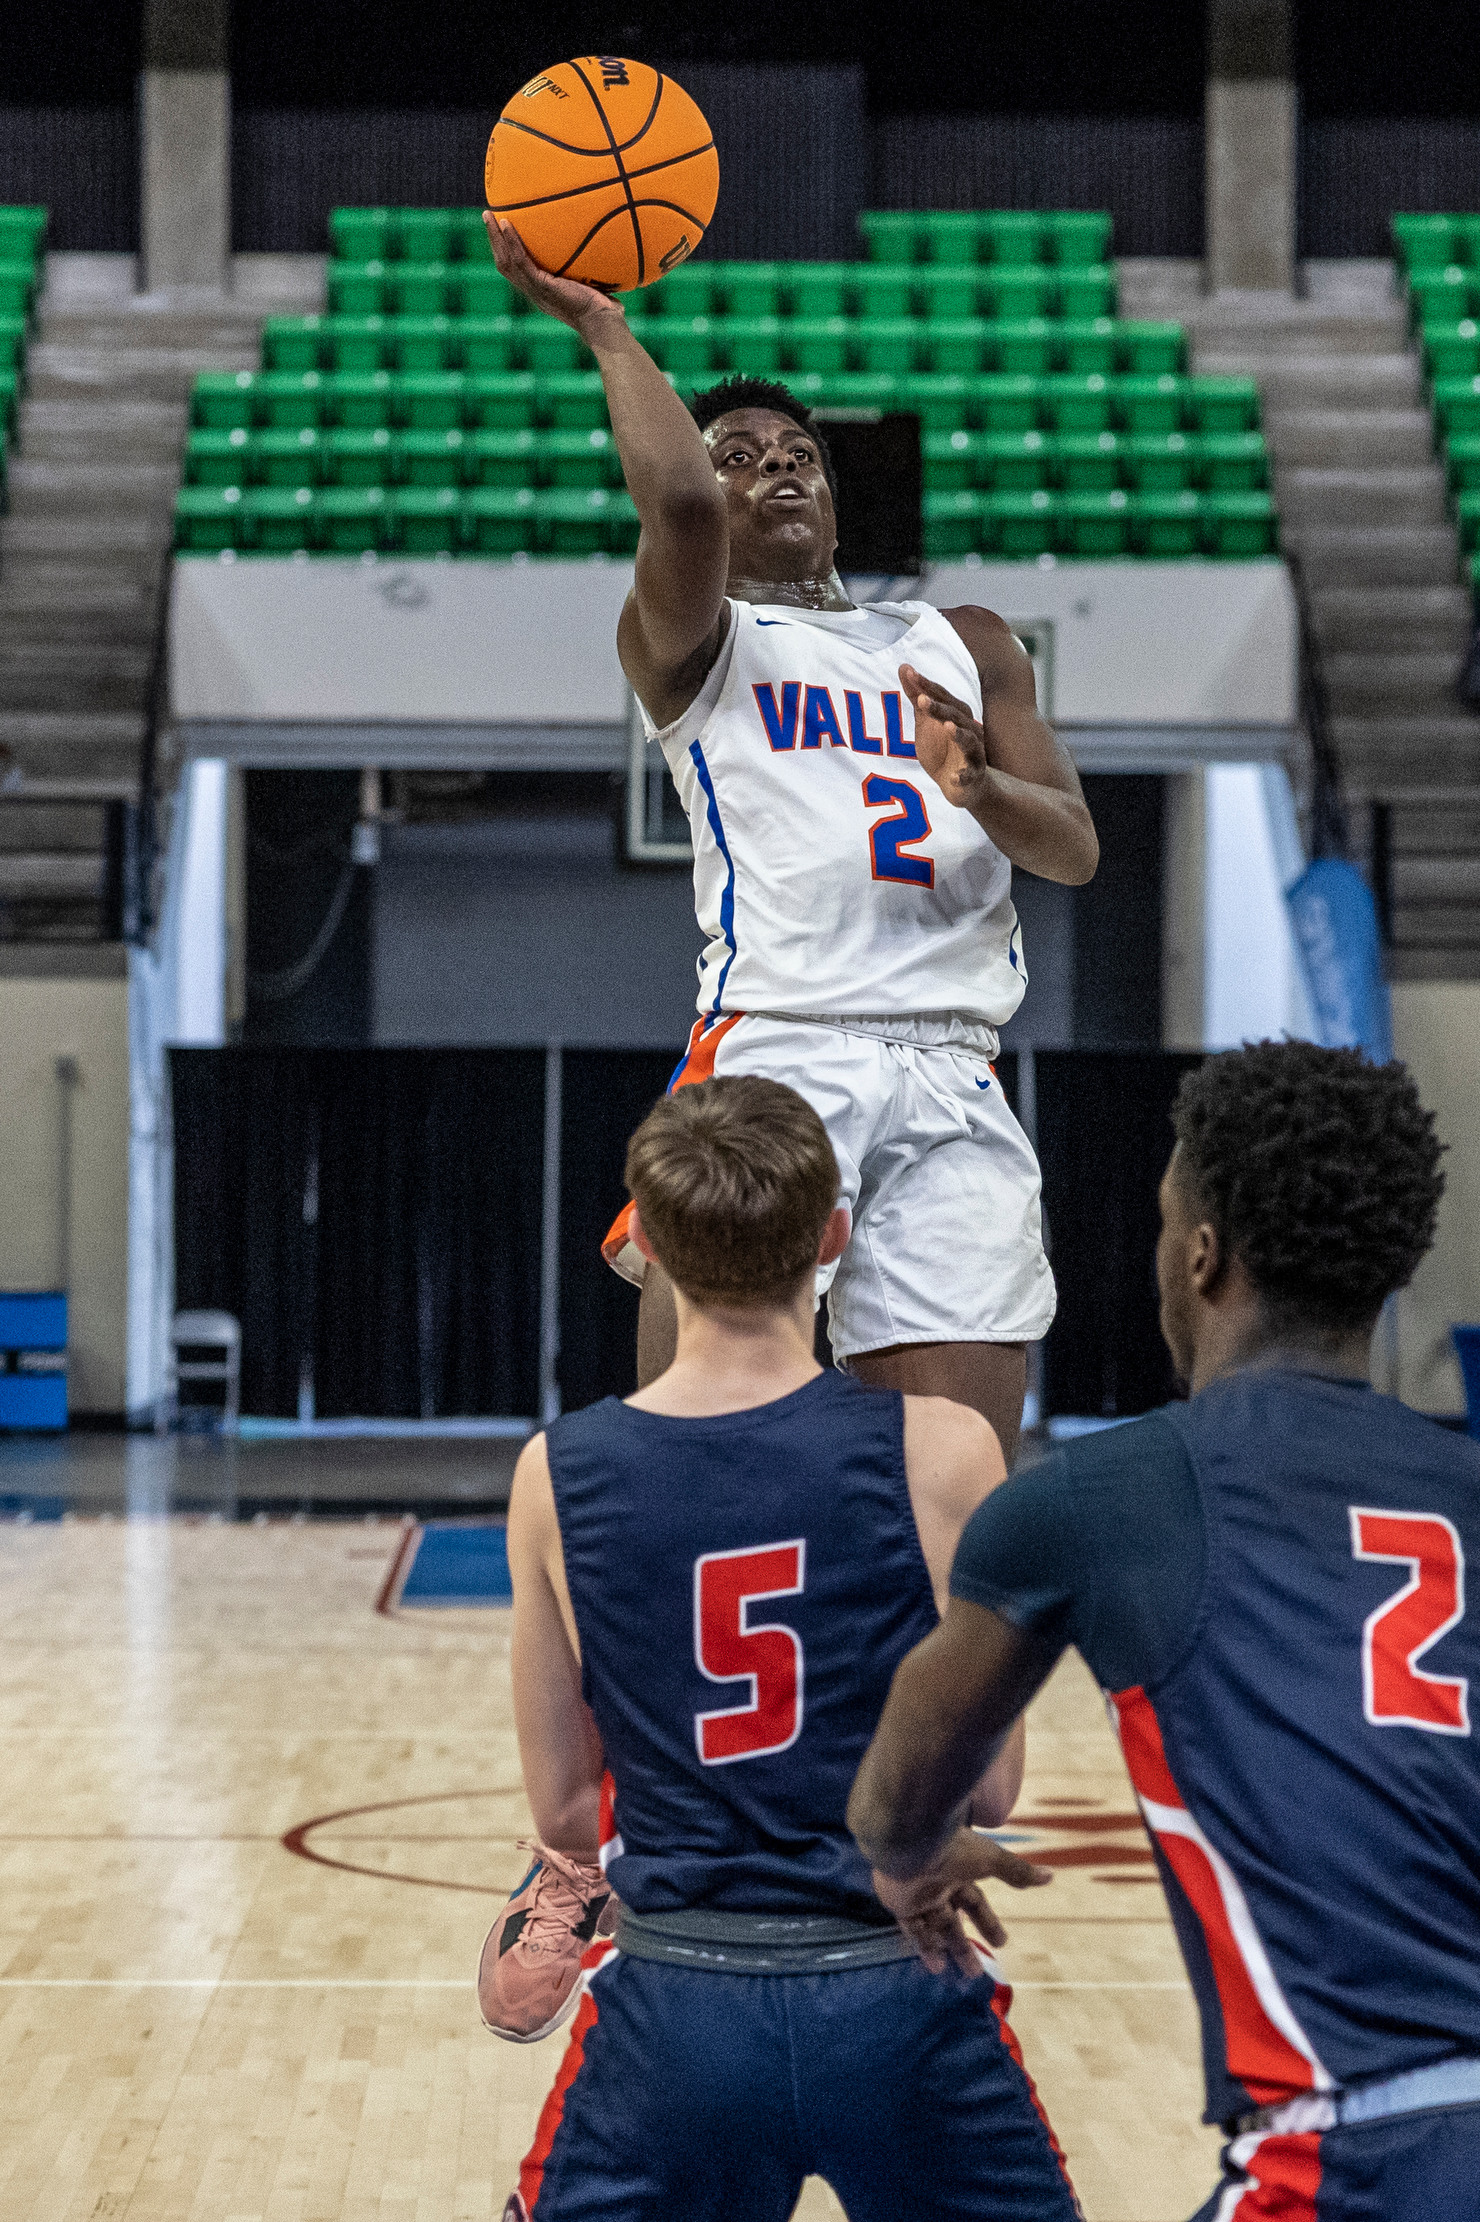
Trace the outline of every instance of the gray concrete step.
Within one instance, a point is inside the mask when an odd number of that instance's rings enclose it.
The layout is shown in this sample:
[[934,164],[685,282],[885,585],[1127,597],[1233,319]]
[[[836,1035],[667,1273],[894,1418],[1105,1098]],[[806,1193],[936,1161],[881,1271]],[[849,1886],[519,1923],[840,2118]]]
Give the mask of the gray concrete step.
[[154,462],[178,457],[187,429],[188,406],[185,398],[97,400],[78,398],[44,400],[28,394],[18,413],[17,444],[19,455],[39,461],[82,462],[94,458]]
[[136,296],[127,305],[87,304],[64,305],[44,300],[38,320],[38,336],[41,344],[67,348],[133,352],[166,350],[230,354],[258,346],[264,314],[255,307],[237,309],[225,305],[186,311]]
[[1252,376],[1258,380],[1265,409],[1270,412],[1321,410],[1413,410],[1423,403],[1421,371],[1416,356],[1399,353],[1334,358],[1276,358],[1251,350],[1197,350],[1193,369],[1206,374]]
[[23,853],[31,850],[97,854],[103,846],[105,817],[104,810],[93,802],[35,802],[7,799],[0,788],[0,853]]
[[189,349],[106,349],[62,346],[39,341],[30,348],[27,367],[30,392],[38,401],[105,400],[112,393],[123,399],[183,402],[198,372],[257,368],[257,346],[235,350]]
[[1275,359],[1328,359],[1393,354],[1402,349],[1407,339],[1407,315],[1399,304],[1381,310],[1304,302],[1289,302],[1283,311],[1260,306],[1250,313],[1215,296],[1177,310],[1177,320],[1183,322],[1197,356],[1212,354],[1250,354]]
[[1477,908],[1476,932],[1480,935],[1480,854],[1402,857],[1395,859],[1393,878],[1394,901],[1405,905],[1424,906],[1474,904]]
[[1420,695],[1451,698],[1459,660],[1445,651],[1409,650],[1401,651],[1362,651],[1338,653],[1324,657],[1323,676],[1333,704],[1339,696],[1363,695],[1398,702]]
[[81,715],[0,707],[0,777],[8,778],[12,771],[20,773],[20,793],[28,793],[33,780],[48,783],[86,781],[104,790],[128,794],[136,790],[144,725],[142,712],[112,712]]
[[0,902],[31,901],[67,902],[98,901],[101,890],[102,855],[37,851],[27,854],[0,852]]
[[106,461],[40,460],[23,453],[14,459],[9,471],[10,508],[13,515],[70,514],[99,514],[105,512],[168,512],[179,484],[180,461],[110,460]]
[[1447,516],[1443,477],[1435,465],[1426,464],[1391,468],[1277,467],[1276,490],[1281,519],[1293,526],[1412,526],[1444,525]]
[[1442,786],[1467,789],[1480,787],[1480,717],[1468,716],[1457,708],[1446,714],[1332,719],[1331,733],[1347,788],[1354,795],[1400,800],[1405,790]]
[[1326,584],[1312,588],[1311,597],[1312,627],[1322,648],[1331,655],[1346,650],[1375,652],[1436,650],[1451,653],[1457,662],[1467,642],[1471,623],[1470,594],[1461,585],[1417,586],[1356,586]]
[[1449,525],[1402,527],[1310,527],[1292,524],[1284,528],[1285,545],[1300,559],[1307,581],[1316,592],[1325,587],[1428,586],[1450,588],[1456,584],[1458,567],[1457,542]]
[[119,559],[121,569],[126,559],[135,558],[139,567],[158,562],[162,535],[161,515],[153,510],[97,516],[47,513],[14,514],[0,521],[0,562],[8,566],[21,556],[49,557],[57,561],[72,556],[95,562]]
[[1432,421],[1427,409],[1361,410],[1309,410],[1266,411],[1263,428],[1278,467],[1309,467],[1333,469],[1385,468],[1429,465],[1433,455]]

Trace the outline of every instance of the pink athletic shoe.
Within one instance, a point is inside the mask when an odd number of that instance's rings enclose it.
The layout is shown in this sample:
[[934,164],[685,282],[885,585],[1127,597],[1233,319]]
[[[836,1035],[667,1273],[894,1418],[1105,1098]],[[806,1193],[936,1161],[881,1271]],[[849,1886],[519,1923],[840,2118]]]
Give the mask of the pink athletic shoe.
[[555,2031],[573,2014],[580,1994],[579,1978],[582,1956],[596,1937],[612,1897],[599,1867],[582,1863],[523,1839],[520,1846],[536,1855],[532,1866],[488,1934],[481,1952],[478,1979],[479,2005],[486,2028],[512,2042],[533,2042]]

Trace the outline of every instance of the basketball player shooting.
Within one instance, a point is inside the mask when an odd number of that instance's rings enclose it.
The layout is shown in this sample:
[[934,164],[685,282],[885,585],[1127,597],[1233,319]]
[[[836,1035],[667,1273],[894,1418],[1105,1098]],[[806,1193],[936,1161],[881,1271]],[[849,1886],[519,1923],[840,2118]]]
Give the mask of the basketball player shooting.
[[[775,382],[733,377],[686,408],[606,293],[541,271],[505,220],[486,218],[496,264],[533,304],[575,328],[595,356],[640,530],[634,586],[617,628],[620,660],[690,815],[701,930],[700,1015],[673,1087],[714,1075],[761,1074],[796,1087],[822,1116],[837,1156],[853,1232],[838,1264],[823,1272],[834,1357],[861,1381],[968,1404],[992,1422],[1010,1464],[1021,1420],[1028,1342],[1044,1334],[1054,1311],[1053,1281],[1041,1243],[1038,1164],[991,1071],[1001,1029],[1027,984],[1010,885],[1013,864],[1067,885],[1092,877],[1099,846],[1073,765],[1037,709],[1031,661],[999,616],[972,606],[941,613],[922,603],[852,605],[833,565],[838,533],[828,452],[805,407]],[[668,1278],[637,1250],[624,1217],[605,1246],[612,1263],[643,1286],[638,1378],[650,1382],[672,1359],[676,1323]]]

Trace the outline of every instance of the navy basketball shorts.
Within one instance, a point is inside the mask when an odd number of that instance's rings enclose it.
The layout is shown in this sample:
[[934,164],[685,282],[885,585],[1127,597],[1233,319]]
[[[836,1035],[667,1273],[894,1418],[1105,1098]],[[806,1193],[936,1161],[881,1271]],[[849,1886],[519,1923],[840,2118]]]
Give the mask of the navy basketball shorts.
[[1413,2112],[1318,2133],[1288,2134],[1252,2132],[1234,2139],[1223,2151],[1224,2180],[1192,2222],[1473,2222],[1480,2211],[1480,2106],[1466,2105]]
[[968,2222],[1077,2222],[1080,2213],[1063,2160],[1005,2018],[1008,1992],[989,1977],[936,1976],[914,1958],[823,1975],[726,1975],[626,1957],[610,1944],[586,1955],[588,1989],[504,2222],[788,2222],[806,2176],[824,2176],[854,2222],[899,2222],[903,2216],[938,2212]]

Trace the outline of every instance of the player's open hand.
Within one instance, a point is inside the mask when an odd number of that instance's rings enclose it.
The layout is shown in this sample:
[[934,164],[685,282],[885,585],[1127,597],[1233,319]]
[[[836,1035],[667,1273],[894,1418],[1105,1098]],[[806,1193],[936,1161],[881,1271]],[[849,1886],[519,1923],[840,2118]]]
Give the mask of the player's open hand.
[[549,273],[533,261],[515,228],[490,209],[483,214],[495,263],[503,275],[538,309],[561,320],[587,338],[613,319],[625,321],[622,307],[599,288]]
[[968,707],[946,689],[923,677],[913,666],[902,664],[898,673],[915,711],[915,748],[917,759],[951,802],[962,808],[971,808],[989,778],[985,731],[980,721]]
[[904,1883],[874,1872],[874,1889],[931,1970],[939,1974],[951,1966],[971,1978],[983,1972],[981,1958],[962,1924],[969,1918],[988,1943],[994,1947],[1006,1942],[1006,1932],[978,1885],[983,1880],[997,1880],[1015,1889],[1038,1887],[1052,1880],[1051,1872],[1014,1855],[992,1837],[962,1827],[949,1842],[934,1867]]

